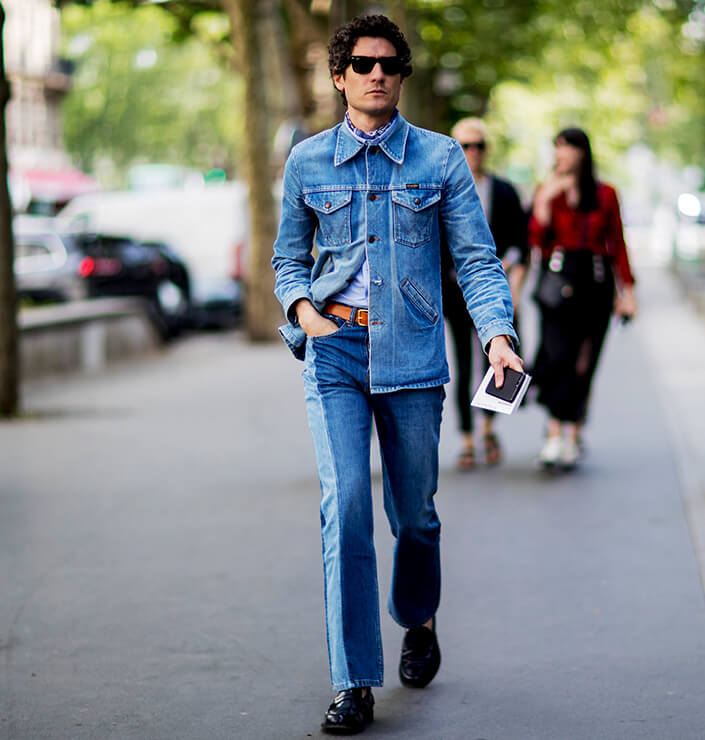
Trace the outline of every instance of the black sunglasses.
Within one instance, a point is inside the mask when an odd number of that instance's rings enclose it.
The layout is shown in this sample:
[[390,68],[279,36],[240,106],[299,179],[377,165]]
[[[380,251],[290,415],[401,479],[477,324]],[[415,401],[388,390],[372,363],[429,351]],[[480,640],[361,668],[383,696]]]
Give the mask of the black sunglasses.
[[383,73],[391,76],[402,73],[403,63],[398,56],[375,57],[365,56],[350,56],[350,63],[354,72],[358,74],[369,74],[378,62],[380,63]]
[[486,148],[486,142],[483,140],[476,142],[464,142],[460,144],[464,150],[472,149],[476,149],[479,151],[484,151]]

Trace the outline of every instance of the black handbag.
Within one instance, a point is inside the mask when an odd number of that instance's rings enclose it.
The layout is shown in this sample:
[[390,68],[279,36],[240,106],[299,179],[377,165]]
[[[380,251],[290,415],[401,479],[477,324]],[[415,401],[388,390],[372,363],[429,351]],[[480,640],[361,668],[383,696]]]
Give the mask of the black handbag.
[[560,272],[554,272],[549,269],[541,271],[533,297],[538,304],[544,308],[553,310],[565,307],[573,297],[574,293],[574,286],[571,280],[565,275]]
[[[534,300],[544,309],[555,310],[568,308],[574,296],[575,288],[573,281],[563,272],[565,252],[563,248],[559,246],[553,249],[547,264],[542,270],[539,276],[533,296]],[[587,241],[588,215],[584,214],[582,220],[582,228],[579,248],[584,249]]]

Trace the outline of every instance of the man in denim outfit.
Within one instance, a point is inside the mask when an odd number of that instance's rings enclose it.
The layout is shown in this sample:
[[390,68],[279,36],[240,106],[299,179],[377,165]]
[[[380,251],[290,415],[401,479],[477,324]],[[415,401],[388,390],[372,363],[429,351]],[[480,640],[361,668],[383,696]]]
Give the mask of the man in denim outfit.
[[440,233],[444,232],[457,268],[458,281],[500,386],[507,366],[522,371],[522,362],[513,350],[512,299],[463,151],[454,139],[410,125],[396,110],[403,79],[411,73],[409,46],[396,25],[383,15],[360,16],[336,31],[329,46],[329,68],[348,110],[343,123],[295,145],[285,167],[281,227],[274,247],[275,291],[289,322],[279,331],[296,356],[302,360],[307,413],[316,452],[320,483],[327,636],[332,684],[337,693],[324,718],[323,730],[340,735],[360,732],[373,717],[372,687],[383,684],[383,664],[373,527],[370,463],[371,428],[373,417],[379,438],[383,472],[384,506],[396,542],[389,612],[405,628],[399,672],[403,685],[420,688],[430,683],[441,663],[434,620],[440,597],[440,523],[432,500],[437,487],[439,434],[445,383],[449,381],[441,303]]

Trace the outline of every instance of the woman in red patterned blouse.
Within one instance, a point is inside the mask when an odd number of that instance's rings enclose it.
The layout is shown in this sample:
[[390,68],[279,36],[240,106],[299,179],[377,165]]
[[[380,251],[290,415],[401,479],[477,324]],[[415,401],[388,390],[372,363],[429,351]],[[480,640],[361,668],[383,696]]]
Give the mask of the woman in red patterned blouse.
[[549,414],[547,433],[539,458],[543,466],[572,468],[578,463],[580,427],[585,417],[591,384],[612,312],[627,320],[635,315],[634,278],[630,267],[616,192],[611,186],[595,180],[591,149],[588,137],[581,129],[569,128],[560,132],[555,139],[555,166],[552,176],[537,190],[529,225],[529,244],[541,250],[541,268],[535,298],[540,308],[541,324],[540,343],[533,369],[535,385],[539,388],[538,402],[546,407]]

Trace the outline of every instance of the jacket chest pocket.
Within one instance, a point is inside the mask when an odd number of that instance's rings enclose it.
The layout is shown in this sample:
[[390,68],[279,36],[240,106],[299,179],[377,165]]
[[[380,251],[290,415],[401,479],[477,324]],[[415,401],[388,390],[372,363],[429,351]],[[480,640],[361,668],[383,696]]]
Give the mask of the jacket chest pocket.
[[351,232],[351,216],[352,190],[343,190],[339,191],[328,191],[305,194],[304,198],[305,204],[315,212],[318,220],[318,229],[323,242],[329,246],[340,246],[348,244],[352,241]]
[[440,199],[440,190],[405,190],[403,191],[392,191],[394,234],[394,241],[408,246],[415,247],[425,244],[430,240],[435,216],[437,212],[437,204]]

